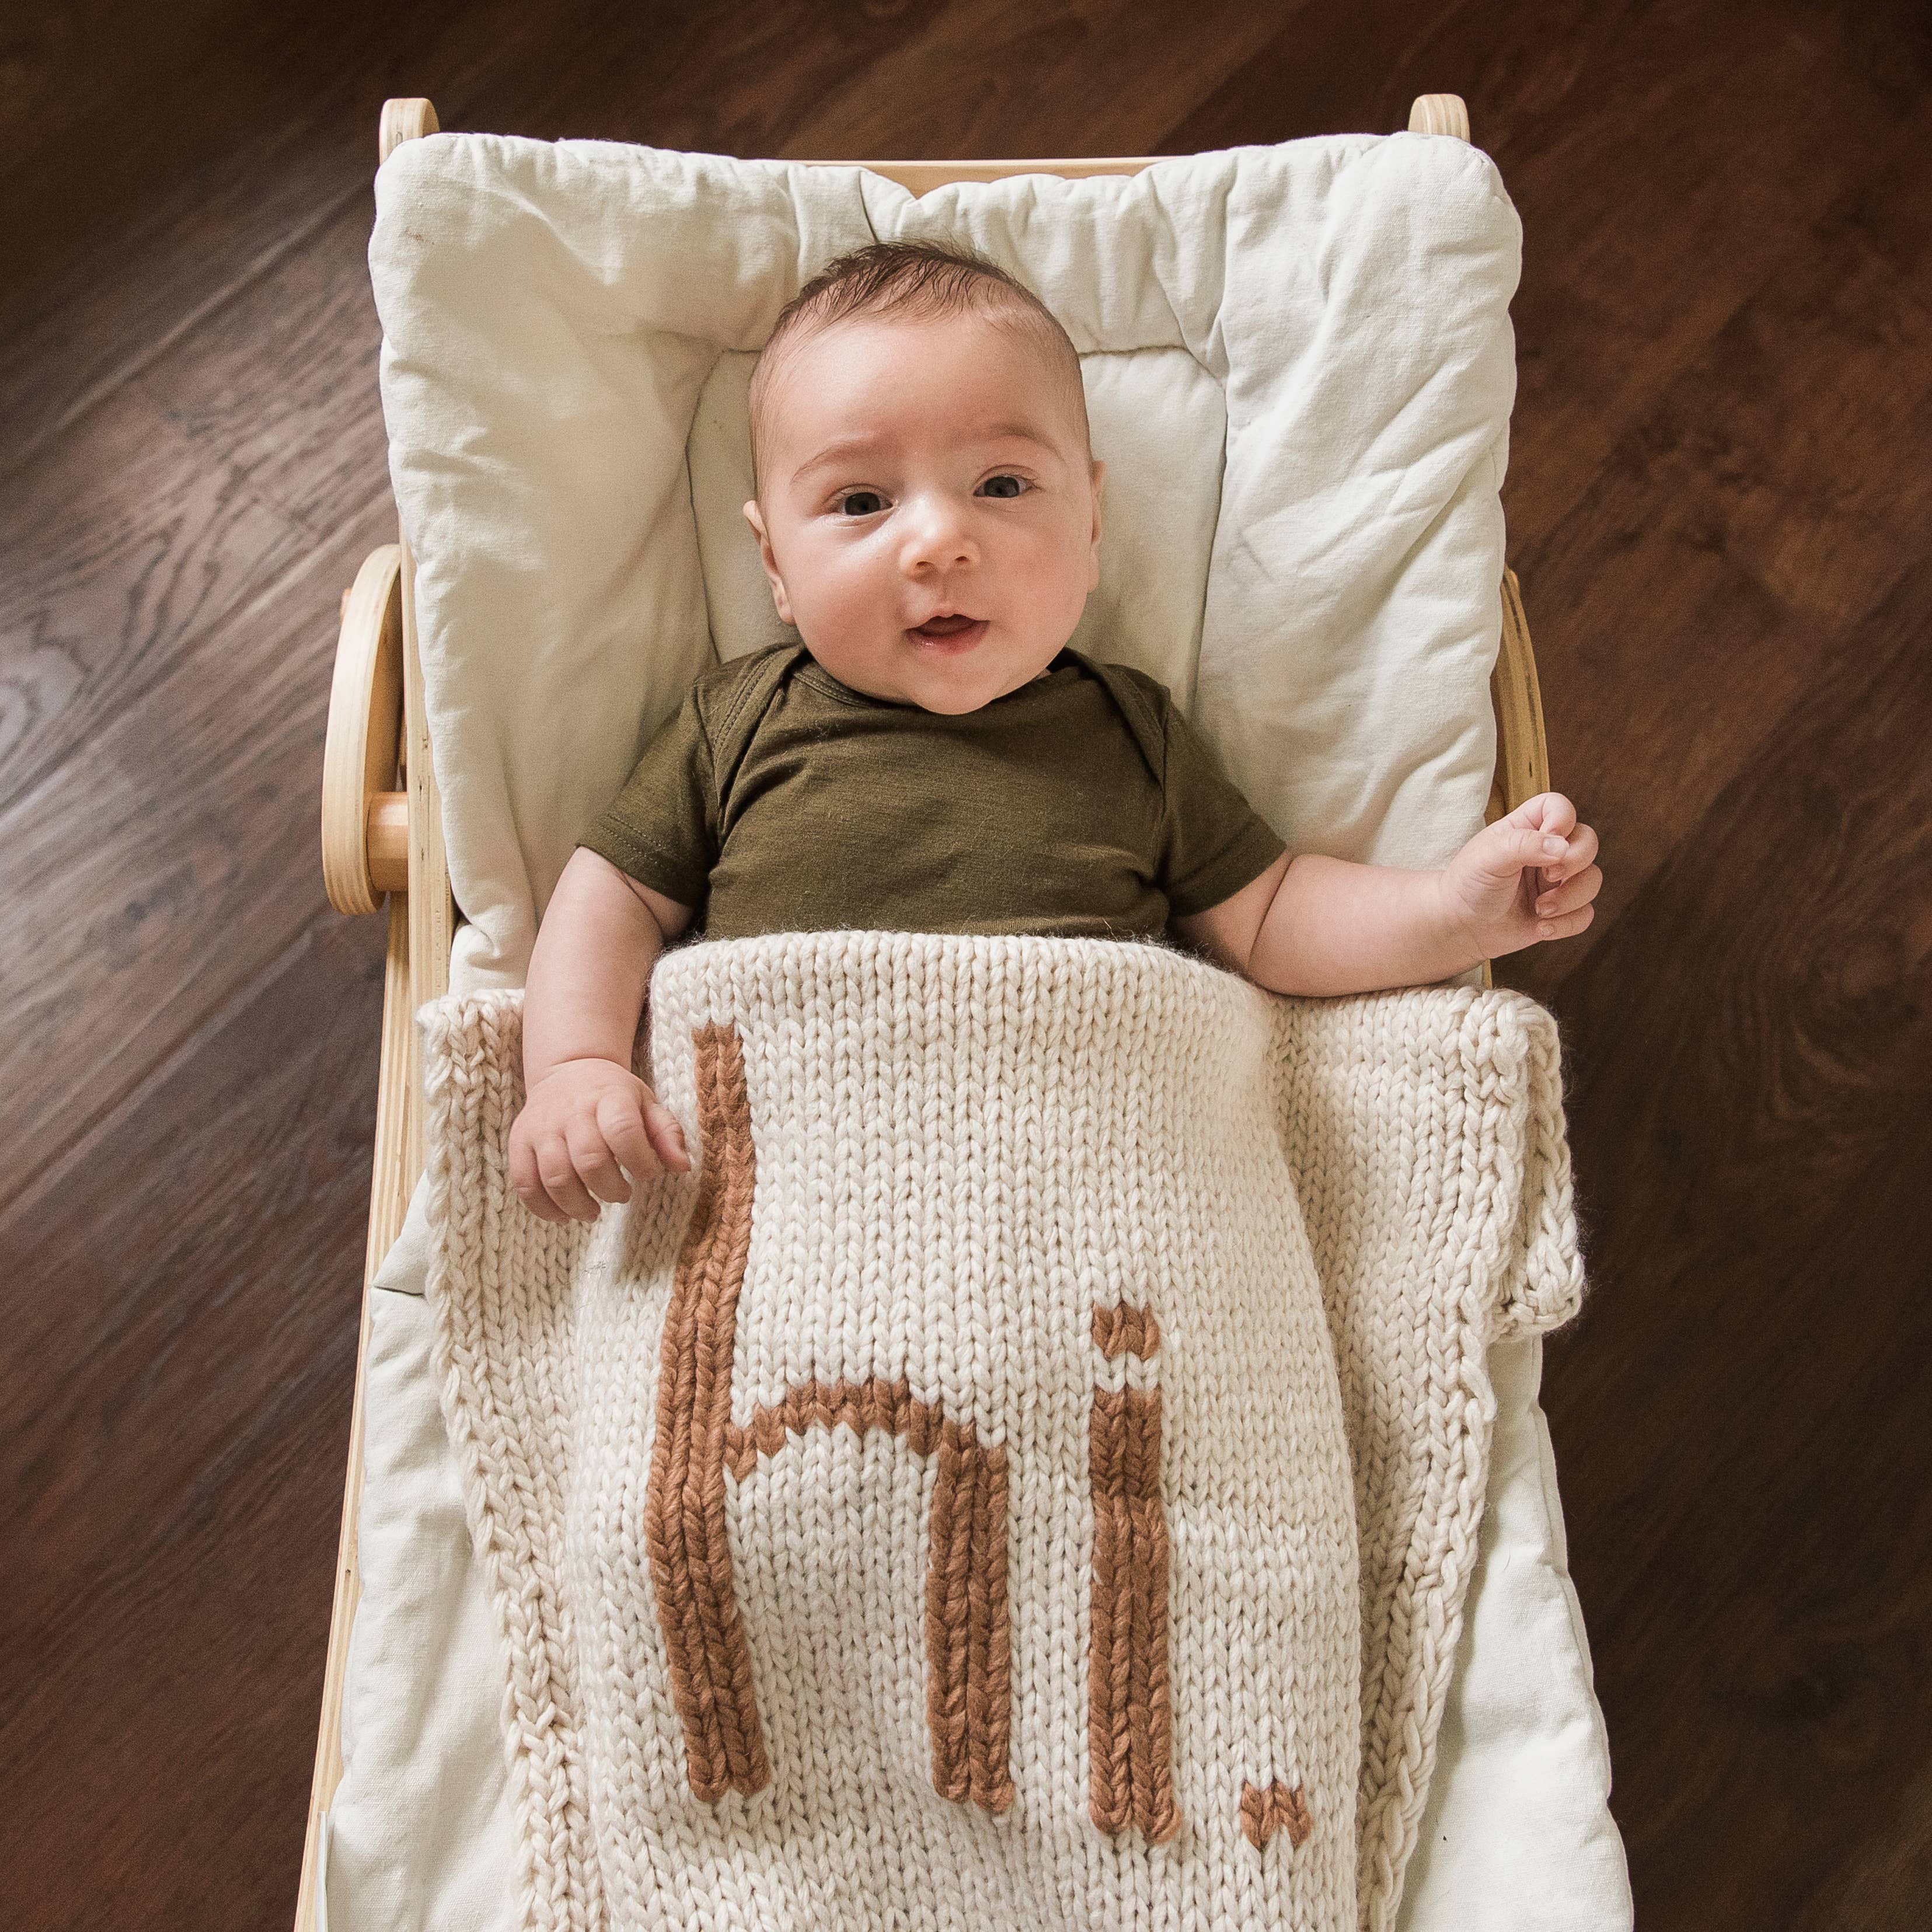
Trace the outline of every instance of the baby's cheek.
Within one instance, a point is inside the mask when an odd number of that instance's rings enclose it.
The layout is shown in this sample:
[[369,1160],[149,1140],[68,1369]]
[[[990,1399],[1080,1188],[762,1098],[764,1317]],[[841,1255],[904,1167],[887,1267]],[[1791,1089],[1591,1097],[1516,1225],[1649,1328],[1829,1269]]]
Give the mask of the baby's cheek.
[[1077,623],[1090,590],[1093,573],[1090,546],[1084,542],[1071,541],[1064,531],[1054,531],[1055,541],[1040,546],[1036,554],[1025,560],[1024,572],[1028,604],[1044,628],[1057,630],[1063,638]]
[[848,634],[875,626],[881,609],[890,607],[898,591],[888,562],[882,558],[855,552],[842,557],[822,560],[808,587],[806,600],[824,628]]

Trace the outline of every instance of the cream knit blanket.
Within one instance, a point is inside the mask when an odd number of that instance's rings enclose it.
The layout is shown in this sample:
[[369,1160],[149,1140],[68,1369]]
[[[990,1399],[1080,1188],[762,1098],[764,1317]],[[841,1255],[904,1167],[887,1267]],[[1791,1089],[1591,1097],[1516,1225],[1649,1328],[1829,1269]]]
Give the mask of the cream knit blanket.
[[1520,994],[1442,989],[1323,1001],[1277,998],[1167,946],[1094,940],[848,932],[697,943],[664,956],[650,989],[648,1078],[684,1126],[693,1172],[652,1180],[591,1229],[539,1222],[508,1187],[506,1142],[521,1100],[520,994],[454,996],[424,1009],[436,1370],[503,1646],[505,1736],[520,1824],[523,1922],[532,1928],[1380,1928],[1392,1921],[1424,1798],[1477,1542],[1494,1403],[1484,1366],[1490,1342],[1565,1319],[1580,1293],[1553,1020]]

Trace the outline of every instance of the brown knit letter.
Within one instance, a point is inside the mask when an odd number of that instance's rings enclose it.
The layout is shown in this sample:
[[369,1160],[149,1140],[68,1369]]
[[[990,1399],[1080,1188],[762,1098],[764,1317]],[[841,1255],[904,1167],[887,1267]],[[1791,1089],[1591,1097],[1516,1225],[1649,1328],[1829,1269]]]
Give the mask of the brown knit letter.
[[729,1789],[753,1794],[770,1780],[746,1640],[736,1602],[724,1516],[724,1464],[738,1302],[749,1249],[755,1163],[741,1045],[734,1028],[706,1025],[696,1032],[696,1084],[702,1156],[698,1198],[677,1263],[662,1340],[656,1434],[647,1488],[646,1534],[660,1625],[666,1642],[674,1699],[682,1724],[692,1790],[700,1800],[712,1802]]
[[[1172,1790],[1167,1634],[1169,1546],[1160,1484],[1161,1397],[1159,1388],[1110,1389],[1096,1385],[1090,1426],[1090,1477],[1095,1521],[1090,1663],[1090,1811],[1096,1826],[1112,1834],[1136,1824],[1151,1843],[1174,1837],[1181,1822]],[[1159,1330],[1150,1310],[1125,1306],[1094,1310],[1093,1339],[1107,1358],[1151,1359],[1158,1348]]]
[[1292,1848],[1300,1848],[1312,1832],[1312,1818],[1300,1783],[1291,1790],[1278,1779],[1264,1789],[1245,1781],[1240,1806],[1244,1833],[1257,1849],[1263,1849],[1276,1831],[1286,1831]]
[[647,1492],[646,1534],[658,1616],[694,1794],[709,1803],[731,1789],[750,1795],[770,1780],[745,1634],[736,1602],[724,1511],[725,1470],[741,1481],[791,1436],[814,1426],[886,1429],[920,1454],[939,1455],[925,1591],[928,1718],[934,1787],[944,1796],[998,1814],[1011,1804],[1005,1447],[980,1444],[971,1425],[946,1420],[938,1406],[914,1398],[905,1380],[804,1384],[737,1427],[730,1420],[737,1307],[750,1245],[755,1161],[741,1042],[734,1028],[707,1025],[694,1035],[702,1158],[698,1200],[677,1264],[662,1342],[656,1430]]

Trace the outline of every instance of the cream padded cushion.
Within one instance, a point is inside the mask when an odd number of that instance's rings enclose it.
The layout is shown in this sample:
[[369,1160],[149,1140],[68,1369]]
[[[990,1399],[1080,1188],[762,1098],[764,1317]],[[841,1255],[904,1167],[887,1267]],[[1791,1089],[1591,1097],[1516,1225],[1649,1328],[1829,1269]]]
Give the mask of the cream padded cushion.
[[782,304],[833,255],[877,237],[956,238],[979,248],[1029,281],[1059,315],[1083,356],[1098,453],[1109,463],[1102,578],[1075,642],[1162,678],[1261,812],[1292,844],[1384,863],[1439,863],[1480,824],[1495,757],[1487,682],[1499,638],[1502,476],[1515,374],[1508,306],[1520,272],[1520,224],[1486,156],[1446,136],[1340,136],[1163,160],[1137,176],[1072,182],[1034,175],[912,196],[866,170],[463,134],[405,143],[380,170],[370,269],[386,337],[381,375],[396,498],[414,554],[425,686],[456,900],[472,922],[455,949],[455,989],[520,983],[541,908],[575,841],[698,670],[782,636],[739,506],[749,491],[745,395],[752,361]]

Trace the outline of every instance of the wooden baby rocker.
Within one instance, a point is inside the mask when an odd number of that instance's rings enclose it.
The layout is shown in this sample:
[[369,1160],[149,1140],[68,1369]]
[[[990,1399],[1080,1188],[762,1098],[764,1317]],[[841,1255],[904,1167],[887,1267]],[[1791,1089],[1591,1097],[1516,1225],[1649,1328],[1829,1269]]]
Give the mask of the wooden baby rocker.
[[[344,596],[325,752],[322,827],[325,884],[331,903],[344,913],[374,913],[386,896],[389,916],[374,1162],[358,1359],[331,1634],[296,1927],[308,1932],[316,1924],[320,1832],[342,1774],[340,1725],[350,1636],[360,1588],[356,1549],[370,1323],[369,1283],[395,1240],[424,1164],[424,1113],[416,1012],[446,992],[455,926],[417,646],[412,556],[402,542],[373,551]],[[1150,1373],[1159,1334],[1150,1315],[1126,1308],[1093,1311],[1097,1395],[1094,1422],[1096,1534],[1118,1532],[1112,1586],[1130,1594],[1148,1590],[1162,1559],[1124,1472],[1145,1459],[1125,1454],[1129,1435],[1159,1440],[1158,1386]],[[989,1568],[1004,1546],[1004,1452],[958,1436],[958,1425],[897,1402],[894,1390],[812,1388],[718,1445],[726,1458],[754,1460],[789,1433],[850,1416],[853,1406],[953,1468],[953,1494],[965,1503],[959,1552]],[[1487,815],[1492,820],[1550,785],[1535,662],[1514,572],[1502,583],[1502,644],[1490,683],[1498,749]],[[962,1624],[960,1642],[928,1582],[929,1697],[952,1707],[976,1668],[975,1708],[985,1710],[1001,1663],[990,1590]],[[1117,1811],[1155,1838],[1168,1822],[1151,1756],[1140,1774],[1104,1773],[1100,1728],[1114,1729],[1106,1700],[1114,1659],[1099,1642],[1094,1651],[1094,1819],[1106,1828]],[[1156,158],[994,161],[860,163],[918,196],[945,184],[1042,173],[1068,178],[1138,172]],[[944,1744],[934,1729],[934,1783],[945,1794],[998,1811],[1008,1798],[1001,1719]],[[430,101],[395,99],[383,106],[379,146],[382,160],[403,142],[439,130]],[[1456,95],[1427,95],[1414,102],[1409,130],[1468,140],[1467,111]],[[1252,1792],[1250,1837],[1306,1830],[1290,1792]],[[726,1750],[718,1763],[725,1786],[755,1768]],[[676,1507],[652,1472],[652,1506],[668,1526]],[[1099,1616],[1103,1583],[1096,1564],[1094,1609]],[[937,1534],[930,1564],[938,1572],[942,1552]]]

